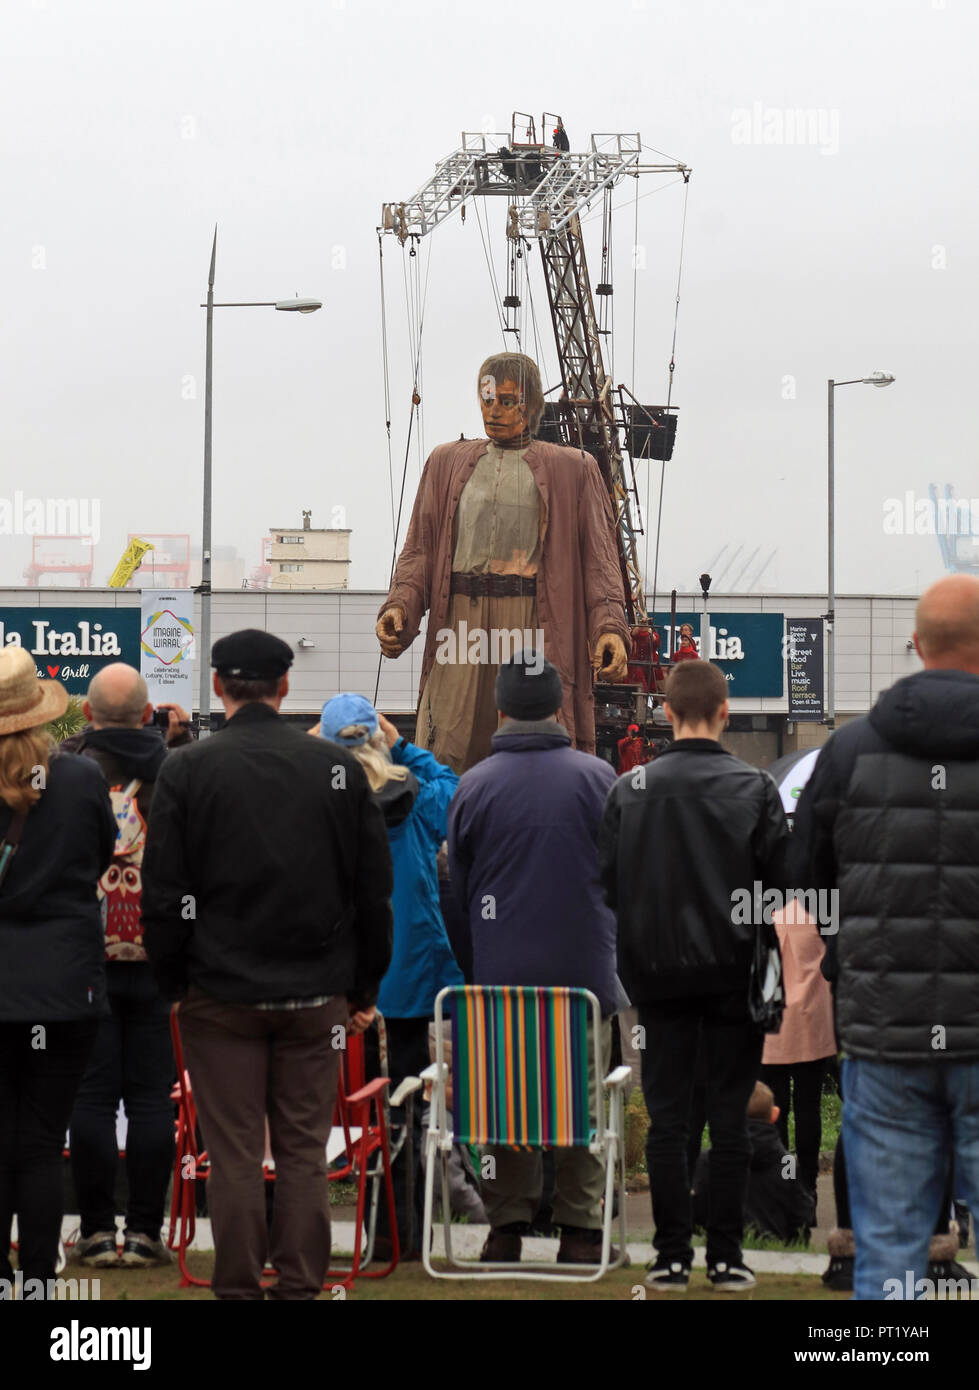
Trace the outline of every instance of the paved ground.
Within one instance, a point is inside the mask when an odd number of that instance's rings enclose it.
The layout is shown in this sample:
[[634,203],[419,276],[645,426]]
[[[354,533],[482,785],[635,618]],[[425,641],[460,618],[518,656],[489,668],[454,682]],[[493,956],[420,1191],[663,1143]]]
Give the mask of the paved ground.
[[[761,1273],[772,1273],[820,1275],[827,1265],[825,1253],[753,1250],[746,1253],[746,1259],[752,1269]],[[486,1226],[456,1225],[453,1229],[453,1249],[461,1258],[477,1259],[488,1230]],[[555,1257],[557,1240],[527,1239],[523,1245],[523,1258],[527,1260],[544,1260]],[[353,1221],[336,1219],[333,1224],[334,1246],[337,1253],[351,1250],[354,1234]],[[642,1268],[650,1260],[651,1252],[648,1240],[634,1240],[630,1238],[627,1248],[633,1267]],[[213,1247],[209,1220],[200,1219],[192,1249],[209,1250]],[[437,1257],[445,1253],[441,1229],[436,1227],[433,1252]],[[979,1278],[979,1265],[973,1260],[964,1260],[964,1264],[971,1274]],[[704,1267],[704,1247],[698,1247],[695,1256],[695,1267]],[[77,1218],[66,1218],[65,1229],[66,1234],[77,1228]]]
[[[820,1226],[813,1231],[812,1249],[806,1251],[746,1250],[746,1262],[757,1272],[768,1273],[820,1275],[826,1267],[825,1234],[834,1225],[831,1180],[820,1177],[819,1206]],[[641,1268],[649,1262],[652,1253],[649,1238],[652,1226],[648,1192],[627,1196],[628,1251],[633,1266]],[[456,1253],[465,1258],[477,1258],[488,1231],[487,1226],[459,1224],[453,1227],[453,1246]],[[354,1242],[353,1208],[336,1207],[332,1210],[335,1252],[350,1251]],[[523,1257],[528,1260],[553,1258],[557,1245],[557,1240],[526,1239],[523,1248]],[[210,1222],[204,1218],[198,1220],[196,1235],[192,1248],[198,1250],[213,1250]],[[67,1241],[75,1238],[79,1224],[77,1216],[67,1216],[62,1230]],[[979,1277],[979,1267],[971,1249],[961,1261],[973,1276]],[[441,1228],[436,1226],[433,1252],[437,1255],[445,1254]],[[703,1245],[696,1249],[695,1266],[705,1265]]]

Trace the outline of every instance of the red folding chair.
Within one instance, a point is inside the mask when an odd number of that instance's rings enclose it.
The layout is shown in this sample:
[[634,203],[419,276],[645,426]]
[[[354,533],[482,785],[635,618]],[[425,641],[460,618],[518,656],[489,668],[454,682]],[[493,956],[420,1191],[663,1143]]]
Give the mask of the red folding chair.
[[[337,1162],[327,1163],[330,1182],[353,1178],[357,1184],[357,1211],[351,1268],[329,1270],[324,1288],[351,1287],[357,1277],[384,1278],[396,1268],[400,1255],[398,1241],[386,1106],[389,1078],[383,1075],[366,1082],[363,1036],[350,1037],[342,1056],[334,1118],[334,1133],[343,1137]],[[177,1080],[171,1096],[177,1105],[176,1146],[168,1244],[176,1253],[182,1286],[210,1287],[210,1281],[190,1274],[185,1255],[196,1234],[197,1181],[205,1181],[211,1172],[209,1154],[198,1143],[198,1118],[191,1080],[185,1066],[176,1010],[171,1011],[171,1028]],[[383,1182],[393,1246],[390,1263],[376,1270],[367,1268],[372,1256],[380,1189]],[[362,1250],[368,1183],[372,1187],[367,1248]],[[275,1182],[274,1162],[265,1161],[262,1169],[266,1182]],[[399,1098],[422,1084],[413,1078],[398,1088]],[[275,1278],[275,1271],[267,1268],[265,1276]]]

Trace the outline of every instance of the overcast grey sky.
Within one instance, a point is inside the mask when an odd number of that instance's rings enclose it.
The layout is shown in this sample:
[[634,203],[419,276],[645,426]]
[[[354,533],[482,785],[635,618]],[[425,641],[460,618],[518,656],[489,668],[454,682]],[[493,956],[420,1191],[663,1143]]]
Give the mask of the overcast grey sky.
[[[837,392],[838,589],[912,593],[943,571],[936,538],[885,535],[884,500],[950,481],[962,497],[979,494],[974,438],[977,279],[977,7],[964,0],[714,0],[453,4],[429,0],[276,0],[5,0],[0,21],[0,148],[4,175],[0,270],[4,404],[0,417],[0,497],[96,497],[102,504],[95,582],[104,583],[131,531],[200,532],[205,292],[212,226],[218,223],[218,299],[323,298],[324,311],[307,317],[244,308],[215,314],[214,538],[257,562],[261,535],[312,507],[314,524],[328,524],[339,506],[352,530],[353,587],[386,587],[392,544],[382,387],[376,226],[382,202],[408,197],[467,129],[507,128],[512,109],[560,111],[576,149],[595,131],[640,131],[644,143],[692,165],[674,391],[681,415],[674,459],[667,467],[659,587],[689,588],[722,546],[776,554],[757,587],[800,592],[825,585],[826,382],[886,370],[898,378],[885,392],[856,385]],[[422,244],[429,280],[423,353],[424,445],[480,430],[473,380],[480,360],[502,341],[473,210]],[[650,179],[641,200],[636,373],[631,377],[633,189],[623,189],[615,221],[616,377],[651,404],[665,399],[683,193]],[[400,476],[410,388],[400,247],[386,238],[395,468]],[[30,554],[29,538],[0,535],[0,583],[17,583]],[[785,111],[815,113],[808,143],[775,143]],[[503,266],[502,206],[489,211],[497,271]],[[591,220],[595,282],[601,220]],[[408,503],[419,473],[412,453]],[[537,269],[538,318],[546,300]]]

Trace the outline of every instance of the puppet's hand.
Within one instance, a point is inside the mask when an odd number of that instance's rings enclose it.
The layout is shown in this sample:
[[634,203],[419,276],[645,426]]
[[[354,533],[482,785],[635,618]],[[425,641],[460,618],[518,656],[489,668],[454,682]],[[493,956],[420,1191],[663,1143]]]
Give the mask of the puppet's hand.
[[401,654],[403,647],[400,635],[403,629],[405,620],[405,611],[399,606],[395,605],[387,609],[381,616],[376,625],[375,630],[384,655],[393,658]]
[[597,639],[592,659],[592,665],[597,679],[611,684],[626,679],[628,667],[628,660],[625,646],[621,638],[615,634],[603,634]]

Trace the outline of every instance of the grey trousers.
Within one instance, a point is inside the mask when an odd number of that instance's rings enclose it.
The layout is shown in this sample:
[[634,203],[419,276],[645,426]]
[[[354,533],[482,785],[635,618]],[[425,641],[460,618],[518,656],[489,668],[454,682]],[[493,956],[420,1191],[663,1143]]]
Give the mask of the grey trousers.
[[[542,1156],[540,1151],[528,1151],[488,1145],[484,1152],[483,1170],[487,1169],[486,1158],[492,1157],[494,1176],[483,1176],[481,1187],[483,1202],[491,1227],[496,1228],[516,1222],[531,1222],[540,1206],[543,1181]],[[553,1206],[553,1221],[560,1226],[601,1229],[605,1165],[585,1148],[555,1148],[553,1152],[555,1171],[555,1196]],[[608,1074],[611,1054],[611,1019],[604,1019],[601,1025],[600,1049],[603,1077]],[[599,1078],[592,1078],[589,1103],[594,1110]],[[592,1030],[589,1026],[589,1047],[593,1047]]]
[[[207,1200],[216,1250],[212,1290],[219,1299],[262,1300],[261,1278],[267,1259],[278,1272],[278,1284],[268,1292],[271,1299],[310,1300],[319,1295],[330,1262],[331,1244],[326,1147],[332,1125],[341,1050],[334,1046],[336,1026],[346,1023],[347,1001],[341,996],[317,1007],[268,1011],[222,1002],[192,990],[179,1009],[178,1020],[205,1146],[211,1161]],[[263,1171],[266,1115],[277,1174],[271,1233],[267,1225]]]

